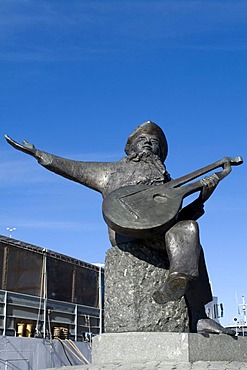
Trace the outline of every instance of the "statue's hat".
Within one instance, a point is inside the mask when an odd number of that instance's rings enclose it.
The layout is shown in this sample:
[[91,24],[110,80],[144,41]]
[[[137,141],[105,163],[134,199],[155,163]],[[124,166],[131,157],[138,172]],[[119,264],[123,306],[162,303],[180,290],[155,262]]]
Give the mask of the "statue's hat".
[[159,139],[160,143],[161,156],[163,161],[166,159],[168,151],[168,146],[167,142],[166,137],[163,131],[158,125],[153,122],[149,121],[146,121],[137,127],[131,134],[128,139],[125,147],[125,151],[128,156],[132,151],[132,146],[137,137],[143,134],[148,134],[156,136]]

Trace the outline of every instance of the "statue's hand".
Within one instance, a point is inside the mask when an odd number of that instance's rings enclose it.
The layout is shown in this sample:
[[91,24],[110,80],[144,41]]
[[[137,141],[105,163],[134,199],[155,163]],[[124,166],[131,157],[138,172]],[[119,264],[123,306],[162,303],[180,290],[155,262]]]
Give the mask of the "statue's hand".
[[201,180],[203,187],[201,193],[201,199],[203,203],[209,198],[215,189],[218,184],[220,180],[216,173],[212,175],[206,177]]
[[37,150],[33,144],[31,144],[24,140],[22,141],[23,145],[22,145],[18,143],[12,139],[7,135],[5,135],[5,138],[8,143],[16,149],[24,152],[35,157],[36,157]]

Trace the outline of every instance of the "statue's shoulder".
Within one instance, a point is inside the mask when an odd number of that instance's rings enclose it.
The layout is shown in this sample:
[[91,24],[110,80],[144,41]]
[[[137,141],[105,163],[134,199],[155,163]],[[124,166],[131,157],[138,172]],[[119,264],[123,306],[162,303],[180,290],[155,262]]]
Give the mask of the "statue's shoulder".
[[128,158],[128,157],[124,157],[122,158],[117,162],[115,162],[117,168],[118,167],[119,169],[123,168],[128,169],[129,172],[132,167],[134,168],[138,165],[139,165],[140,162],[138,161],[133,161]]
[[119,161],[113,162],[108,162],[110,167],[122,167],[127,166],[129,165],[129,161],[128,161],[127,157],[125,157],[121,158]]
[[128,163],[127,157],[124,157],[120,159],[117,163],[121,164],[125,164]]
[[120,174],[126,171],[126,170],[129,166],[129,164],[125,157],[124,157],[119,160],[120,161],[110,162],[104,162],[102,167],[104,167],[105,173],[105,175],[109,175],[111,177],[116,173]]

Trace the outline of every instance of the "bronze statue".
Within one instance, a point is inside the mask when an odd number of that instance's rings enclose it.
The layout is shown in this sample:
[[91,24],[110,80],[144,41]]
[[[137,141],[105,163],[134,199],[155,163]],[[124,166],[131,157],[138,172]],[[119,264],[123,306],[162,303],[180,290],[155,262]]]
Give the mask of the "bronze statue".
[[[206,177],[198,183],[196,190],[201,190],[198,198],[182,209],[182,198],[177,204],[171,218],[167,221],[164,228],[159,222],[160,214],[156,215],[158,224],[150,231],[147,226],[143,226],[142,218],[137,215],[141,205],[146,204],[147,188],[156,191],[151,197],[155,204],[165,204],[170,196],[164,193],[162,186],[172,184],[178,189],[183,184],[192,178],[197,177],[198,173],[174,183],[164,165],[168,150],[167,141],[164,133],[160,127],[151,121],[147,121],[137,127],[128,139],[125,148],[127,156],[116,162],[85,162],[70,160],[53,155],[37,149],[32,145],[23,140],[23,146],[16,142],[6,135],[6,140],[15,148],[35,157],[41,165],[49,170],[69,179],[77,182],[101,193],[104,199],[103,208],[104,217],[109,227],[109,233],[111,244],[120,246],[126,244],[134,245],[140,238],[146,247],[167,253],[170,265],[169,270],[169,276],[165,283],[153,292],[153,298],[158,304],[178,300],[184,295],[191,313],[191,331],[234,334],[234,332],[223,327],[212,320],[208,319],[205,313],[204,305],[212,300],[212,296],[199,237],[198,225],[196,220],[204,214],[204,203],[212,194],[221,178],[230,172],[230,164],[242,164],[240,156],[234,160],[227,158],[214,164],[210,168],[223,167],[223,172]],[[146,211],[148,222],[155,216],[155,205]],[[133,220],[133,226],[129,227],[124,216],[124,209]],[[139,226],[135,229],[135,221],[139,218]],[[123,208],[119,210],[115,204],[120,204]],[[112,209],[115,211],[112,219],[110,214]],[[139,194],[139,199],[135,198]],[[191,188],[188,193],[192,192]]]

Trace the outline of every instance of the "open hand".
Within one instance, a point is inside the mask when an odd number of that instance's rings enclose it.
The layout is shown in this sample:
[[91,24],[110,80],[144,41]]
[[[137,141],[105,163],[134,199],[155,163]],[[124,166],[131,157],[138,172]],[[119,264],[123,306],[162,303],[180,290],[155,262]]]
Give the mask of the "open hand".
[[37,150],[33,144],[31,144],[24,140],[22,141],[23,145],[22,145],[18,143],[12,139],[7,135],[5,135],[5,138],[8,143],[16,149],[24,152],[35,157],[36,155]]

